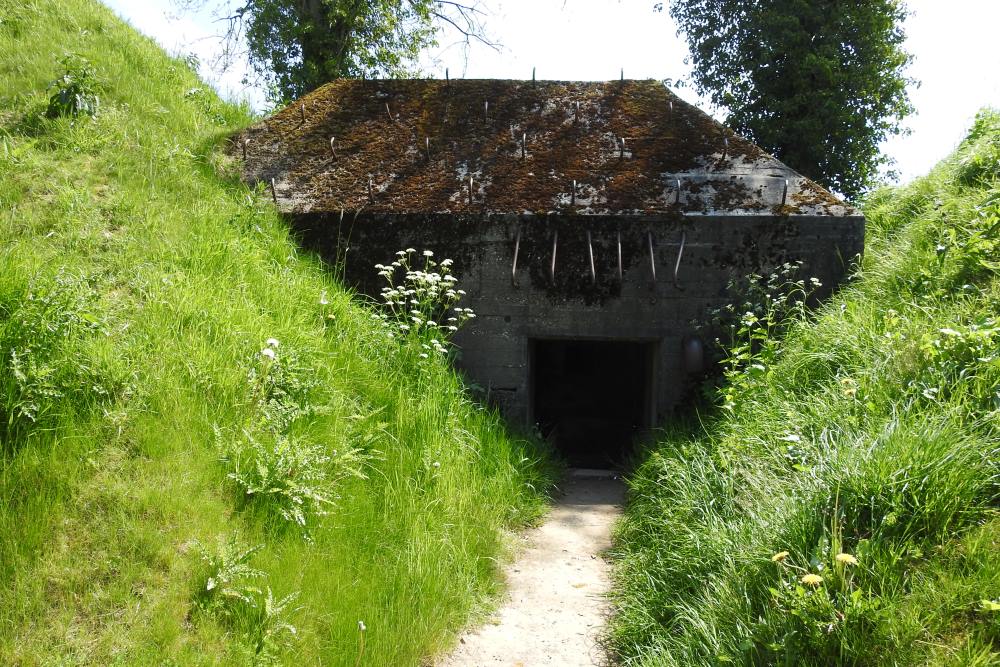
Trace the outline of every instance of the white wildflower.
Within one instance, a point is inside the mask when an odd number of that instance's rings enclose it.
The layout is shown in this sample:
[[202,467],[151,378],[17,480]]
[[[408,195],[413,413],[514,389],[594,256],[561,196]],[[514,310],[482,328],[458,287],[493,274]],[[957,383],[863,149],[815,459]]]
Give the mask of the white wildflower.
[[275,353],[273,349],[269,347],[261,350],[260,354],[264,357],[271,360],[275,359]]
[[266,345],[270,348],[276,349],[280,346],[280,342],[274,338],[268,338],[266,341]]

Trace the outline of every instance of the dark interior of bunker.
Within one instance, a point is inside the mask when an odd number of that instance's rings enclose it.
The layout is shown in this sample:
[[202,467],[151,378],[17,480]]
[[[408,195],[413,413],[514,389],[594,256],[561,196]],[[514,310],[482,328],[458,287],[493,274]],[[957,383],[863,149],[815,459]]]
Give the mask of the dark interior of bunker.
[[535,420],[543,436],[553,444],[561,456],[573,467],[602,469],[619,467],[625,462],[638,435],[647,427],[653,368],[652,345],[643,343],[576,340],[537,340],[532,343],[532,374]]

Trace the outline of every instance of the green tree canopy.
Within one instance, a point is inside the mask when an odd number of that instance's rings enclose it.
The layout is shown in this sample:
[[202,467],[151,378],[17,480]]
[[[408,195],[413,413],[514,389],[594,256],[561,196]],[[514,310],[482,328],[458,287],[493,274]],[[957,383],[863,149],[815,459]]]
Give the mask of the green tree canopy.
[[880,167],[889,161],[880,152],[879,145],[888,136],[901,133],[901,120],[912,111],[906,88],[911,81],[903,73],[911,58],[901,47],[905,36],[900,26],[907,12],[898,0],[754,0],[672,0],[668,9],[689,43],[695,88],[729,113],[726,123],[800,172],[849,197],[856,197],[875,182]]
[[434,45],[441,26],[450,25],[467,40],[474,39],[487,43],[481,21],[483,13],[475,0],[468,4],[441,0],[241,0],[235,7],[228,2],[223,5],[228,23],[227,50],[231,56],[238,49],[244,49],[253,69],[272,88],[271,96],[279,102],[294,99],[328,81],[343,77],[399,77],[413,74],[415,62],[422,49]]

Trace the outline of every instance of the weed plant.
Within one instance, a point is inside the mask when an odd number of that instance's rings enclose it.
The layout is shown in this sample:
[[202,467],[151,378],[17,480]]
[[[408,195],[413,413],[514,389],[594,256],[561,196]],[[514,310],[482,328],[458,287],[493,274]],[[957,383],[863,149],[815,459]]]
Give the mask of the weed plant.
[[[246,108],[223,102],[193,74],[190,59],[171,58],[93,0],[0,0],[0,664],[357,664],[415,665],[446,648],[471,614],[498,593],[505,532],[535,519],[542,510],[549,470],[536,446],[507,432],[495,415],[472,403],[441,353],[422,359],[388,336],[378,310],[358,304],[317,258],[300,252],[266,195],[240,184],[238,167],[220,149],[227,138],[253,120]],[[72,82],[100,82],[100,114],[49,113],[53,88],[69,90],[67,51],[87,63],[87,75]]]
[[1000,518],[1000,356],[997,315],[1000,310],[1000,113],[985,109],[956,153],[910,186],[874,192],[863,205],[867,218],[867,254],[850,281],[815,312],[783,320],[784,335],[774,336],[754,318],[729,349],[728,383],[722,389],[726,409],[667,427],[630,479],[629,507],[616,535],[615,611],[610,640],[626,665],[989,665],[1000,664]]

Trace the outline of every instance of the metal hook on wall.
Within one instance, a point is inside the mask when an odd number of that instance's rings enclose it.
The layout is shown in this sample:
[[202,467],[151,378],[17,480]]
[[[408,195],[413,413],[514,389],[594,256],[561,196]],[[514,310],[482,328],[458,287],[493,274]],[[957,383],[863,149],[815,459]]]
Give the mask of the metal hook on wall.
[[651,288],[655,288],[656,278],[655,256],[654,252],[652,232],[650,230],[647,234],[647,238],[652,280]]
[[521,231],[519,226],[518,228],[515,240],[511,277],[511,281],[512,287],[518,288],[519,286],[516,275],[517,273],[517,266],[519,253],[519,249],[521,237]]
[[553,238],[550,271],[550,279],[552,284],[555,285],[555,275],[557,251],[558,237],[558,229],[555,229],[553,233]]
[[683,291],[683,288],[679,285],[678,274],[686,242],[686,232],[682,230],[682,235],[677,257],[675,264],[673,275],[673,284],[676,289]]
[[592,285],[596,284],[596,273],[593,248],[592,245],[592,238],[590,230],[587,230],[586,234],[587,238],[589,262],[590,274]]

